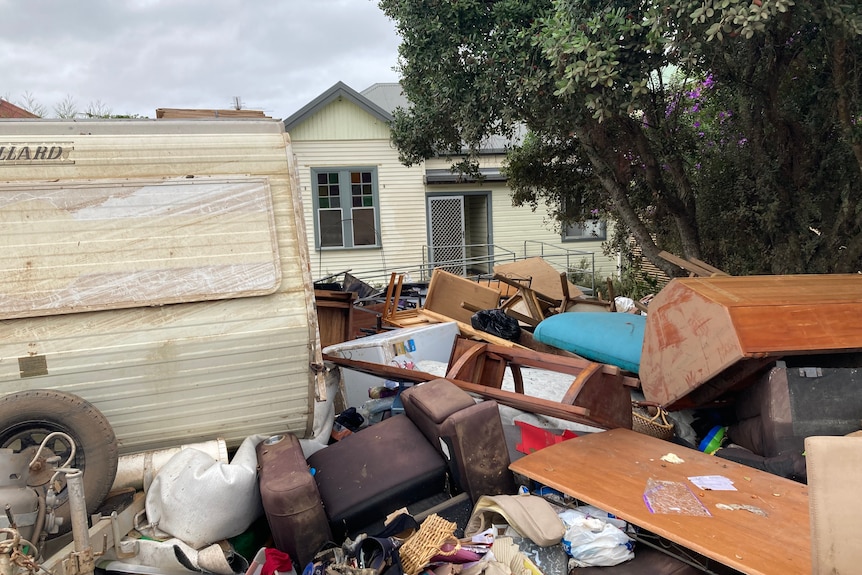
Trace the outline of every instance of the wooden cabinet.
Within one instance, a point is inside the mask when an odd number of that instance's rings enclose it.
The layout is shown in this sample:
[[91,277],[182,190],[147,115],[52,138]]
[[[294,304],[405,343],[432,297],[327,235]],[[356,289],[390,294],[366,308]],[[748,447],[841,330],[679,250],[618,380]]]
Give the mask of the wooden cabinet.
[[702,405],[719,397],[727,391],[745,386],[754,381],[753,376],[780,357],[794,355],[855,352],[862,350],[862,274],[812,275],[758,276],[730,276],[702,278],[680,278],[672,280],[649,304],[639,375],[647,400],[678,409]]

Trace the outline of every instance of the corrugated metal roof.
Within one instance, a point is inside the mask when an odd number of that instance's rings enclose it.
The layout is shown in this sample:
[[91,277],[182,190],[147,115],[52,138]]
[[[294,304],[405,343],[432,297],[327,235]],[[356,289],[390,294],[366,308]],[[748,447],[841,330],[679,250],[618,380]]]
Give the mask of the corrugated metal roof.
[[404,93],[400,83],[376,83],[360,93],[371,101],[391,114],[397,108],[402,108],[407,109],[411,104]]

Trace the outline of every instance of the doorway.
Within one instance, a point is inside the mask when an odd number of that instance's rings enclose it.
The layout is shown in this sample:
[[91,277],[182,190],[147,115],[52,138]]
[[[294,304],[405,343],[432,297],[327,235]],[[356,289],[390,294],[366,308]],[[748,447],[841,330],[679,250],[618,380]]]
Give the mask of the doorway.
[[492,263],[492,230],[489,192],[468,192],[466,193],[428,196],[429,261],[432,267],[439,267],[451,273],[459,275],[478,275],[491,273]]

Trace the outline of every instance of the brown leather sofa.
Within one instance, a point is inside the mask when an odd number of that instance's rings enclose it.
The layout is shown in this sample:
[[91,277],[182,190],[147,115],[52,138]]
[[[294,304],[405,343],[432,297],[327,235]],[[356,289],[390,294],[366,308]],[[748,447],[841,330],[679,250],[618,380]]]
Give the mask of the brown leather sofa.
[[516,490],[514,478],[508,467],[510,460],[497,405],[494,401],[478,401],[448,380],[438,379],[410,387],[400,394],[405,411],[352,434],[304,459],[297,438],[280,435],[278,441],[263,442],[258,448],[261,495],[276,548],[288,553],[300,565],[305,565],[321,545],[329,540],[338,542],[384,520],[393,511],[424,501],[450,498],[465,492],[474,503],[482,495],[512,494]]

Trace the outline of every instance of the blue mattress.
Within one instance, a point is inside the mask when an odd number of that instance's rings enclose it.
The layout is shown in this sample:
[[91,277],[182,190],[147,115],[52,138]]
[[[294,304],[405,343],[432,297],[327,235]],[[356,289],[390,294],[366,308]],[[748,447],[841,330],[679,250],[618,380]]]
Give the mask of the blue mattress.
[[534,331],[534,338],[539,342],[568,351],[590,360],[617,366],[629,372],[638,373],[643,342],[646,316],[633,314],[614,312],[567,312],[551,316],[540,322]]

